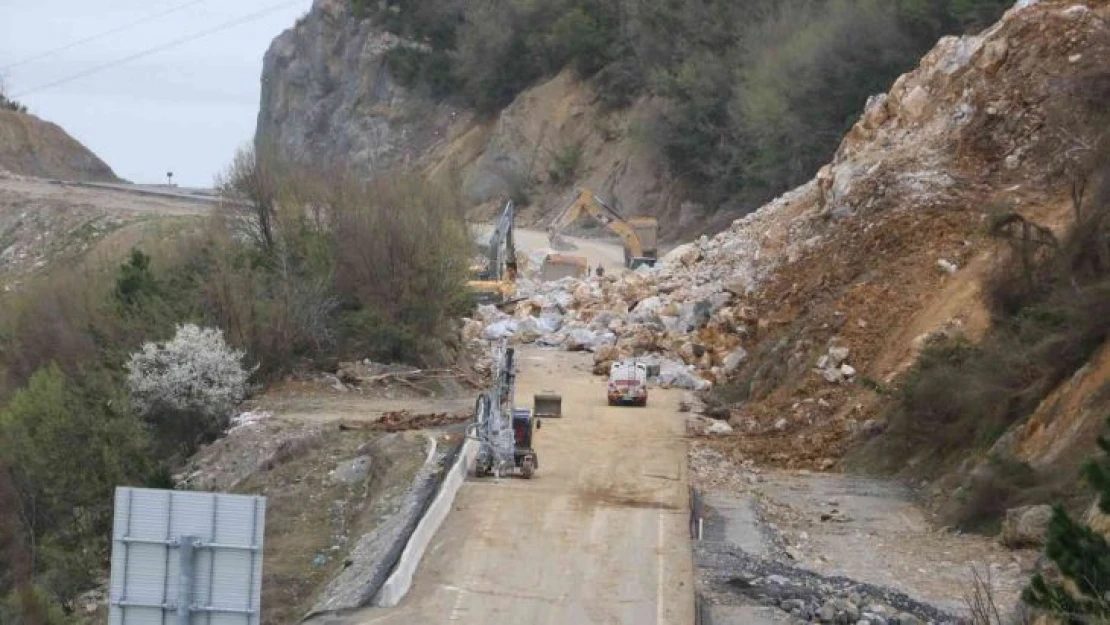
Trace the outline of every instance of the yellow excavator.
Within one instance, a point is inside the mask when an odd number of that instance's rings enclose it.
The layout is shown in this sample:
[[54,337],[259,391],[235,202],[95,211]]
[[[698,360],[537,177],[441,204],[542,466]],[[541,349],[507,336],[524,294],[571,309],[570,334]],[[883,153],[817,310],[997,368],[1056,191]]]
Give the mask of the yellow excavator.
[[484,265],[471,266],[471,279],[468,283],[468,287],[473,294],[477,303],[484,304],[502,305],[512,301],[516,288],[518,269],[514,235],[515,205],[509,199],[490,237]]
[[564,229],[585,214],[590,216],[616,234],[621,238],[624,250],[624,263],[626,268],[635,269],[641,265],[654,266],[658,253],[657,249],[658,227],[657,219],[652,217],[626,218],[618,211],[604,202],[588,189],[582,189],[573,203],[552,222],[548,229],[548,237],[553,246],[557,245],[559,236]]

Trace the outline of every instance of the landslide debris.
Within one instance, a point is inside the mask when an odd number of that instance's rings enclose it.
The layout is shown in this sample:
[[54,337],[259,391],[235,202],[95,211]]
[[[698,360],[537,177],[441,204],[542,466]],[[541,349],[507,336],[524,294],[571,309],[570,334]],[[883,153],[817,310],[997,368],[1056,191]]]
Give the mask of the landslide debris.
[[811,181],[732,224],[727,230],[674,249],[653,268],[593,279],[521,284],[522,300],[511,314],[484,307],[463,331],[469,341],[505,338],[594,354],[598,372],[617,359],[634,357],[661,365],[660,384],[728,392],[735,398],[729,420],[740,435],[729,440],[734,455],[775,465],[832,469],[853,442],[882,429],[876,408],[896,377],[908,367],[929,332],[981,332],[987,319],[977,289],[999,248],[985,233],[993,207],[1003,203],[1012,210],[1048,214],[1068,194],[1068,180],[1062,169],[1065,151],[1051,113],[1069,105],[1057,83],[1110,60],[1102,45],[1110,10],[1103,2],[1019,2],[997,25],[978,35],[945,38],[886,93],[873,97],[829,164]]

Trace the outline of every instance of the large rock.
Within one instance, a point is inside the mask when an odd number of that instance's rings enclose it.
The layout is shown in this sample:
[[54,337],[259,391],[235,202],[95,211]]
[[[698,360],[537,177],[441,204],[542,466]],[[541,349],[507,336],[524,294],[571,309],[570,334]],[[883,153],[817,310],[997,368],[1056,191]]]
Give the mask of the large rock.
[[517,332],[517,322],[510,318],[498,321],[496,321],[486,327],[482,334],[482,339],[493,341],[510,338]]
[[370,456],[359,456],[359,457],[339,463],[339,465],[329,473],[329,477],[335,482],[350,485],[355,485],[365,481],[369,476],[372,465],[372,460]]
[[730,373],[738,369],[748,358],[748,353],[743,347],[738,347],[724,358],[722,365],[725,372]]
[[594,350],[594,363],[593,372],[597,375],[606,375],[611,365],[622,358],[622,353],[618,346],[614,345],[601,345]]
[[1003,545],[1013,548],[1036,547],[1044,545],[1049,523],[1052,515],[1052,507],[1047,505],[1037,505],[1016,508],[1007,511],[1003,521],[1000,539]]
[[260,152],[274,150],[286,160],[319,168],[347,166],[365,174],[384,171],[396,164],[424,154],[443,138],[459,117],[460,111],[431,101],[399,84],[390,72],[386,57],[393,48],[418,46],[378,29],[368,20],[358,20],[352,13],[352,3],[342,0],[316,0],[307,15],[273,41],[264,58],[255,143]]

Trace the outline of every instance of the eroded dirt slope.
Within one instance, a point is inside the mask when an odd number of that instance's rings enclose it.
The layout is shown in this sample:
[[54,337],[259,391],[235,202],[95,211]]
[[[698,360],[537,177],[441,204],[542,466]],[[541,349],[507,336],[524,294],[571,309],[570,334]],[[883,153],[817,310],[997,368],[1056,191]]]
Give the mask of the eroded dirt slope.
[[118,189],[86,187],[0,172],[0,288],[14,288],[31,276],[48,270],[54,264],[70,262],[94,253],[103,253],[110,261],[120,258],[137,242],[153,237],[171,236],[190,218],[208,213],[215,204],[163,196],[140,194]]
[[121,182],[108,165],[59,126],[29,114],[0,110],[0,169],[21,175],[67,180],[107,182]]

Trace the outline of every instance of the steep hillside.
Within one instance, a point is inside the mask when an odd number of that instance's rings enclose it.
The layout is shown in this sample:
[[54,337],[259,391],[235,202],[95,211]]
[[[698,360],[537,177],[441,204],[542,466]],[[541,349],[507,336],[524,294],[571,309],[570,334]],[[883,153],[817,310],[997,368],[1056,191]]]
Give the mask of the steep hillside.
[[109,166],[57,125],[28,114],[0,109],[0,169],[21,175],[76,181],[121,182]]
[[512,195],[530,206],[522,215],[523,223],[538,222],[565,206],[574,195],[574,185],[588,186],[632,215],[663,215],[665,233],[674,239],[680,232],[709,232],[713,225],[701,222],[705,208],[685,202],[659,151],[643,140],[643,129],[655,104],[646,97],[617,112],[603,112],[597,93],[569,69],[523,92],[497,115],[480,116],[467,109],[435,101],[399,84],[388,68],[386,55],[394,48],[417,46],[383,31],[369,20],[355,19],[348,0],[317,0],[307,16],[274,41],[265,58],[256,147],[310,167],[351,166],[368,175],[402,165],[428,169],[435,178],[455,183],[479,217],[499,199]]
[[[1055,231],[1059,241],[1073,226],[1074,154],[1094,144],[1101,127],[1083,128],[1084,104],[1075,87],[1095,89],[1110,58],[1106,23],[1110,10],[1104,3],[1041,2],[1022,2],[983,35],[942,39],[915,70],[899,78],[889,93],[873,98],[828,165],[811,181],[735,223],[727,231],[678,248],[655,270],[581,284],[537,286],[537,297],[510,321],[487,310],[485,334],[513,333],[520,339],[594,351],[601,371],[611,359],[634,355],[662,362],[662,382],[694,388],[716,386],[710,405],[744,435],[725,437],[716,444],[739,459],[796,467],[831,469],[848,454],[851,466],[933,478],[953,472],[934,492],[942,503],[974,485],[976,463],[1014,462],[1032,469],[1043,499],[1075,484],[1077,460],[1088,455],[1106,403],[1104,354],[1054,392],[1030,416],[1020,410],[1054,379],[1036,377],[1045,367],[1035,361],[999,361],[993,366],[1025,374],[1009,382],[1028,395],[1000,395],[1013,404],[1004,421],[974,421],[976,414],[993,415],[990,395],[972,396],[962,409],[950,397],[966,391],[952,381],[936,390],[937,411],[915,426],[922,429],[917,444],[888,428],[915,376],[907,376],[931,336],[964,336],[973,343],[984,339],[997,323],[1021,323],[988,310],[983,290],[1007,261],[1007,243],[988,234],[997,217],[1011,213]],[[531,314],[551,317],[539,325],[527,321]],[[940,443],[953,436],[963,438],[942,449]],[[1085,343],[1105,340],[1099,329]]]
[[113,264],[126,255],[130,247],[141,242],[154,246],[158,241],[175,236],[189,217],[207,214],[212,206],[180,198],[140,194],[119,189],[97,188],[55,183],[0,171],[0,293],[16,290],[35,276],[70,267],[84,257]]

